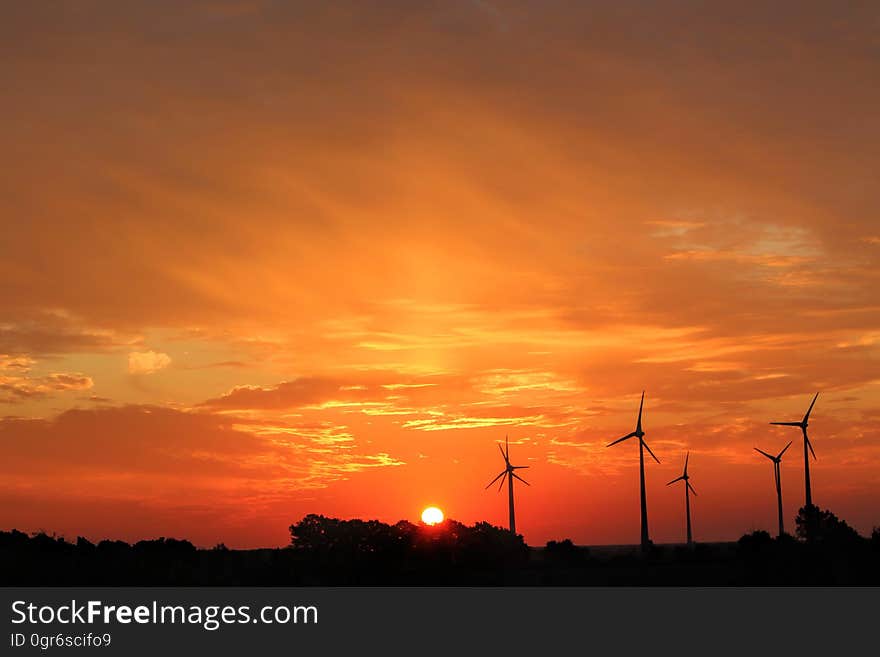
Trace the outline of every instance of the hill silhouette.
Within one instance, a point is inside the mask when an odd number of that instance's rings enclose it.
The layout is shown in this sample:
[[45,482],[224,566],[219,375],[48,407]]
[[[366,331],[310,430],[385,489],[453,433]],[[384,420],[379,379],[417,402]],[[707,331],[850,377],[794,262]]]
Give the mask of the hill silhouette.
[[[870,539],[863,537],[829,511],[813,508],[815,523],[808,523],[807,509],[801,509],[797,520],[800,538],[786,535],[774,539],[765,531],[756,531],[733,543],[655,546],[641,554],[636,546],[584,548],[565,538],[539,547],[528,547],[520,536],[482,521],[470,526],[449,519],[435,526],[417,525],[404,521],[391,525],[374,520],[344,520],[311,514],[290,526],[291,542],[287,548],[232,550],[220,544],[210,549],[197,549],[190,541],[165,538],[128,543],[103,539],[97,545],[81,537],[74,542],[40,533],[31,536],[19,531],[0,532],[0,585],[16,585],[452,585],[876,585],[880,584],[880,528],[875,529]],[[809,536],[799,528],[813,527]]]

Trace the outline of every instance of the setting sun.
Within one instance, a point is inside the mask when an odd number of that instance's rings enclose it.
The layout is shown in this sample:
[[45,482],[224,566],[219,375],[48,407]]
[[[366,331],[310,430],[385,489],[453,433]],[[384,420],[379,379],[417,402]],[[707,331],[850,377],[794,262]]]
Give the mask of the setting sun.
[[444,518],[443,512],[439,508],[431,506],[423,510],[421,517],[422,522],[428,525],[435,525],[443,522]]

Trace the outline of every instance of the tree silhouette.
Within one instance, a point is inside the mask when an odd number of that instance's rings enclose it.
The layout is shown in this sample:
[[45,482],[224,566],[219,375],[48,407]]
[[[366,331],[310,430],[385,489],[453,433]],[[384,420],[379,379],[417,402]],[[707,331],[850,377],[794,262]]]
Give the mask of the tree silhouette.
[[312,514],[291,526],[291,548],[298,558],[308,563],[311,571],[321,574],[319,579],[348,583],[396,581],[416,571],[429,580],[446,581],[467,572],[476,579],[483,577],[496,577],[504,568],[524,564],[528,558],[528,549],[521,537],[485,522],[479,522],[470,527],[451,519],[434,526],[417,526],[403,520],[391,526],[378,521],[343,520]]
[[835,546],[841,546],[858,543],[862,540],[860,535],[855,530],[829,510],[820,509],[814,505],[812,506],[805,506],[800,509],[796,518],[796,533],[799,538],[812,542]]

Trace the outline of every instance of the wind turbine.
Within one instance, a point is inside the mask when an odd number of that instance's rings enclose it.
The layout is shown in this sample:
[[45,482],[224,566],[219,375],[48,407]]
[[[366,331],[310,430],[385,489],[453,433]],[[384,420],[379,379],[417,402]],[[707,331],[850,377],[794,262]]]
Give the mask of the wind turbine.
[[816,460],[816,456],[808,436],[807,430],[809,417],[819,393],[817,392],[812,401],[803,419],[799,422],[771,422],[770,425],[792,426],[801,428],[803,436],[804,446],[805,489],[805,505],[808,510],[812,508],[811,485],[810,481],[809,460],[808,450]]
[[782,451],[776,457],[755,447],[754,449],[772,461],[774,465],[774,472],[777,495],[778,515],[778,536],[782,536],[784,532],[783,507],[782,505],[781,482],[780,462],[783,455],[791,445],[791,440]]
[[686,513],[687,519],[686,528],[687,546],[693,545],[689,495],[692,492],[696,497],[696,493],[689,481],[688,469],[689,451],[686,456],[686,460],[684,466],[683,474],[679,477],[669,482],[667,486],[671,485],[679,481],[685,481],[686,503]]
[[509,513],[509,527],[512,534],[516,535],[513,480],[515,478],[527,485],[531,485],[515,473],[515,470],[528,468],[530,466],[515,466],[510,463],[509,456],[509,444],[507,436],[505,436],[505,448],[501,447],[500,442],[498,445],[505,463],[505,469],[490,482],[486,487],[487,489],[500,479],[498,491],[500,492],[504,484],[506,478],[508,485]]
[[634,437],[639,439],[640,488],[641,520],[641,546],[643,551],[646,551],[650,546],[647,515],[644,464],[644,451],[646,448],[655,461],[660,462],[650,449],[643,439],[645,434],[642,429],[642,415],[645,392],[643,391],[640,404],[636,430],[608,444],[607,447],[609,447]]

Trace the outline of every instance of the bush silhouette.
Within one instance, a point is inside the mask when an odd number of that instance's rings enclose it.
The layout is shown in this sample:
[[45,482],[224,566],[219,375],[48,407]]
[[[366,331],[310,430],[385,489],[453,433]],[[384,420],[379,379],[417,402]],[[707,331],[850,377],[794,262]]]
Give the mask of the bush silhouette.
[[773,539],[767,531],[763,530],[758,530],[748,534],[744,535],[739,539],[737,544],[738,552],[746,556],[752,556],[769,552],[773,547]]
[[548,563],[571,566],[581,564],[588,558],[589,552],[588,548],[582,548],[574,545],[571,539],[566,538],[561,541],[552,540],[546,543],[545,550],[545,558]]

